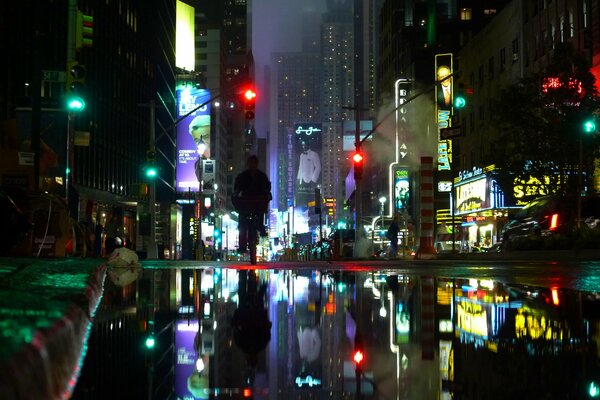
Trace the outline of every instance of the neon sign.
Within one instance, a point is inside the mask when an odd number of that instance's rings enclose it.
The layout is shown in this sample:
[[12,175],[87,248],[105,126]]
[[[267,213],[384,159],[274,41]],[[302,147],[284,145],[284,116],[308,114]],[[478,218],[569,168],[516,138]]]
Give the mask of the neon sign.
[[320,386],[321,384],[321,380],[319,379],[314,378],[310,375],[309,375],[304,378],[298,377],[296,377],[295,382],[298,387],[301,387],[306,384],[310,387],[316,386]]
[[513,185],[513,194],[516,201],[516,205],[524,205],[528,204],[530,200],[534,199],[534,198],[550,194],[554,192],[553,188],[551,184],[550,176],[544,176],[540,178],[529,176],[529,178],[519,177],[515,177]]
[[438,144],[438,170],[451,170],[451,141],[439,141]]
[[487,181],[486,177],[482,177],[482,178],[456,187],[456,212],[457,214],[477,211],[489,207],[488,196],[487,197],[488,189]]
[[554,90],[566,88],[573,91],[577,94],[581,96],[585,94],[581,81],[577,79],[571,77],[564,81],[557,77],[544,77],[542,83],[542,92],[548,93]]

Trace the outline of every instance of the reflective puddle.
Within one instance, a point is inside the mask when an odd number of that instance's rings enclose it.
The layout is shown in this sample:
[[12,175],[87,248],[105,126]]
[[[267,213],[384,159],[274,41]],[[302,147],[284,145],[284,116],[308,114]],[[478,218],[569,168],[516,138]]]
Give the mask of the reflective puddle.
[[491,280],[394,274],[376,270],[355,272],[297,270],[174,269],[148,271],[134,284],[124,289],[108,284],[90,336],[87,354],[73,399],[131,398],[180,399],[237,398],[271,399],[310,398],[358,398],[373,399],[588,399],[600,397],[600,368],[598,343],[600,339],[600,294],[558,288],[512,285]]

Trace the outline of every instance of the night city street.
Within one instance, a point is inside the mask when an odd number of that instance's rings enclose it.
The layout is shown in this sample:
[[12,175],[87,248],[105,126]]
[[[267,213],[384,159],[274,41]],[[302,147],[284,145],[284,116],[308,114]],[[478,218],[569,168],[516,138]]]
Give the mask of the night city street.
[[385,400],[600,399],[600,0],[53,0],[0,1],[0,50],[4,59],[0,84],[0,400],[380,399]]

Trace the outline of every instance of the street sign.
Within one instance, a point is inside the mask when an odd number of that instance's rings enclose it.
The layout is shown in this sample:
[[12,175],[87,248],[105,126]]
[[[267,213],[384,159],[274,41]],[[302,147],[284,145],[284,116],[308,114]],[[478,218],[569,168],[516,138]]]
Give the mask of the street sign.
[[46,70],[42,70],[42,81],[53,82],[65,82],[66,78],[65,71]]
[[452,127],[440,129],[440,139],[442,140],[446,140],[462,136],[461,126],[455,126],[453,127]]

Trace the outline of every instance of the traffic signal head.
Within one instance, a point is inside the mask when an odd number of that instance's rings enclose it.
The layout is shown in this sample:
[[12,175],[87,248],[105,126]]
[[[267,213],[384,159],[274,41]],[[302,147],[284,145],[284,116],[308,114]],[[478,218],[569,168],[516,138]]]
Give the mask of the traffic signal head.
[[145,176],[149,179],[153,179],[157,177],[158,175],[158,170],[157,166],[153,163],[147,163],[144,168],[144,172]]
[[362,177],[364,160],[363,156],[361,152],[357,151],[358,152],[355,152],[352,158],[353,160],[354,176],[355,180],[361,179]]
[[460,90],[455,93],[454,100],[454,107],[458,109],[461,109],[465,107],[467,103],[466,98],[464,91]]
[[594,133],[596,130],[596,124],[594,118],[587,118],[583,123],[583,129],[585,133]]
[[246,100],[247,101],[254,101],[256,97],[256,92],[252,89],[247,89],[244,93],[244,97]]
[[153,335],[151,335],[147,337],[145,341],[145,347],[149,350],[153,349],[155,346],[155,339]]
[[83,14],[81,11],[77,11],[77,22],[76,29],[75,46],[78,50],[83,47],[92,47],[93,43],[93,35],[94,21],[93,16]]
[[362,350],[360,349],[356,349],[353,354],[353,359],[355,363],[357,366],[362,365],[362,364],[364,360],[364,355]]
[[67,109],[70,111],[82,111],[85,107],[84,93],[86,73],[85,67],[76,61],[69,61],[67,65],[67,85],[66,89],[67,93]]
[[255,104],[257,95],[255,90],[252,88],[248,88],[243,91],[242,95],[242,99],[244,106],[244,115],[247,120],[252,120],[255,116]]

